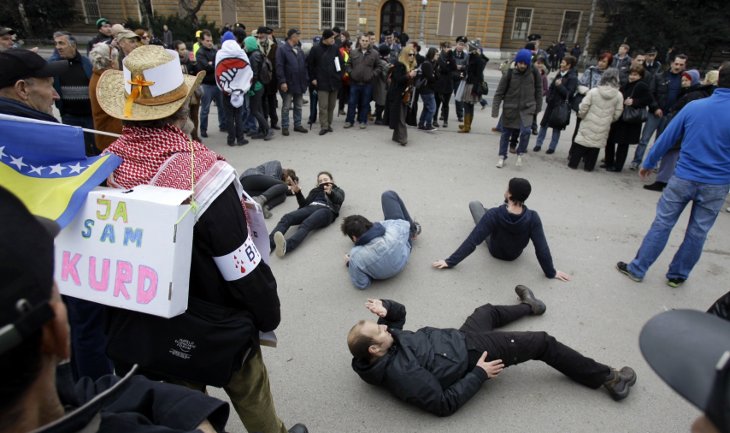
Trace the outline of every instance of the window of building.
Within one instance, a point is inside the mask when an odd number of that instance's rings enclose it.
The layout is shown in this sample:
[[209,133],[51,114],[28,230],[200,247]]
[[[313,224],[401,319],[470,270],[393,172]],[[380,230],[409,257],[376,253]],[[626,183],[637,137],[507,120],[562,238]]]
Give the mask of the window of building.
[[437,34],[445,36],[456,36],[465,35],[467,25],[469,4],[461,2],[449,2],[445,1],[440,3],[439,18],[437,29]]
[[328,28],[339,27],[344,30],[346,26],[346,0],[321,0],[320,17],[321,28]]
[[83,6],[83,10],[85,17],[85,23],[95,23],[100,17],[98,2],[97,0],[84,0],[82,4]]
[[265,26],[273,28],[277,28],[280,27],[279,0],[264,0]]
[[578,11],[573,11],[565,10],[563,18],[563,22],[561,26],[560,39],[561,41],[570,42],[576,42],[577,40],[580,20],[581,20],[582,12]]
[[512,35],[512,39],[518,39],[525,40],[530,32],[531,22],[533,10],[532,8],[516,8],[514,18]]

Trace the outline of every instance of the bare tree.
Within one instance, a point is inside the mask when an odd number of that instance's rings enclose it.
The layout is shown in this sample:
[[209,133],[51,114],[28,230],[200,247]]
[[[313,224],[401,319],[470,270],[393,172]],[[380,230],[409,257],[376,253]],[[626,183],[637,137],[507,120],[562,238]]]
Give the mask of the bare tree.
[[182,19],[190,19],[194,26],[198,26],[198,21],[197,14],[200,10],[205,2],[205,0],[178,0],[178,16]]

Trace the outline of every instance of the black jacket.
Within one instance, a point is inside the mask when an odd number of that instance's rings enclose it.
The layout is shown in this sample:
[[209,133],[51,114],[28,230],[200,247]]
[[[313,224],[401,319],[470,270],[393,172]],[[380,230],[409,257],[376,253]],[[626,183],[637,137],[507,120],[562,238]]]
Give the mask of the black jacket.
[[302,208],[311,204],[316,201],[318,202],[325,203],[330,210],[337,216],[339,215],[339,211],[345,199],[345,191],[335,185],[333,185],[332,191],[329,196],[325,193],[323,187],[318,186],[312,189],[309,193],[306,198],[303,195],[300,190],[296,195],[299,208]]
[[214,48],[209,49],[201,45],[196,54],[196,59],[198,71],[205,71],[206,74],[202,81],[203,84],[216,85],[215,78],[215,62],[217,50]]
[[255,50],[247,54],[249,58],[249,62],[252,69],[253,74],[252,85],[252,89],[253,91],[254,84],[261,79],[259,78],[263,61],[263,53],[259,50]]
[[140,375],[132,375],[122,378],[112,375],[104,376],[94,382],[87,377],[74,384],[71,377],[70,364],[65,364],[57,367],[56,384],[59,396],[66,412],[64,417],[35,431],[45,433],[75,433],[86,430],[101,433],[125,433],[129,432],[152,433],[194,432],[199,424],[207,419],[217,431],[223,431],[229,412],[228,404],[199,392],[181,386],[151,381]]
[[433,64],[429,61],[424,61],[420,68],[421,71],[418,79],[425,79],[425,84],[419,88],[419,94],[433,94],[436,80],[435,73],[435,69]]
[[381,300],[388,312],[385,318],[378,319],[378,323],[387,325],[394,340],[393,345],[385,355],[372,363],[367,360],[352,358],[352,369],[365,381],[374,385],[383,386],[400,399],[439,416],[448,416],[454,413],[470,399],[474,396],[488,376],[483,369],[469,365],[467,346],[464,334],[456,329],[442,329],[426,327],[414,332],[402,330],[406,317],[406,309],[403,305],[391,300]]
[[456,64],[453,57],[453,52],[449,51],[448,54],[442,52],[436,65],[437,75],[437,80],[434,86],[435,93],[443,94],[449,94],[453,92],[453,75],[456,71]]
[[307,58],[307,64],[310,81],[317,80],[316,90],[333,92],[339,90],[342,85],[342,77],[345,66],[343,60],[339,58],[340,66],[340,71],[336,71],[335,59],[339,57],[339,49],[336,44],[328,45],[321,43],[312,48]]

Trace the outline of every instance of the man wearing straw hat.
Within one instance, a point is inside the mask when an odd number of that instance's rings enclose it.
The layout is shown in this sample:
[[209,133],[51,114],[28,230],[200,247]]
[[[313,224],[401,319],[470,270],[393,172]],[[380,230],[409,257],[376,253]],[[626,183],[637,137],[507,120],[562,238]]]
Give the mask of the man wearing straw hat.
[[[195,76],[182,74],[178,56],[157,45],[136,48],[124,61],[124,71],[106,71],[100,79],[97,94],[102,110],[123,121],[122,136],[106,150],[125,159],[108,180],[109,185],[121,188],[132,188],[142,184],[148,184],[192,191],[197,223],[194,228],[188,311],[171,320],[124,310],[113,310],[111,320],[109,353],[119,370],[138,362],[144,374],[179,383],[204,391],[206,385],[223,386],[247,430],[265,433],[286,433],[286,429],[276,413],[259,344],[259,332],[273,331],[280,323],[280,306],[275,279],[267,263],[267,249],[258,247],[259,239],[266,240],[265,225],[263,236],[254,229],[263,225],[261,213],[240,185],[234,169],[219,156],[198,142],[191,140],[183,130],[188,122],[188,98],[203,79],[204,71]],[[210,346],[226,336],[216,328],[219,322],[214,318],[223,316],[235,319],[238,338],[219,351],[195,352],[188,361],[204,366],[196,369],[189,363],[183,364],[169,350],[169,338],[188,338],[187,324],[194,318],[215,331],[194,342]],[[227,354],[228,371],[211,371],[210,365],[219,365]],[[308,430],[298,423],[289,431],[301,433]],[[220,383],[210,378],[225,376]],[[139,339],[139,331],[145,335],[144,341]],[[196,311],[204,305],[206,311]]]

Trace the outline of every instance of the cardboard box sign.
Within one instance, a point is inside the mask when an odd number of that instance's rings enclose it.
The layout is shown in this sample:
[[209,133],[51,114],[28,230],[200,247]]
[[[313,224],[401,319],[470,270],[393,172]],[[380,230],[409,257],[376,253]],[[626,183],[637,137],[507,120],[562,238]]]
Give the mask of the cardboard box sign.
[[72,223],[59,233],[55,241],[55,278],[62,294],[107,305],[169,318],[183,313],[187,309],[194,214],[186,202],[191,195],[190,191],[142,185],[130,190],[125,190],[99,187],[89,193],[84,206]]

